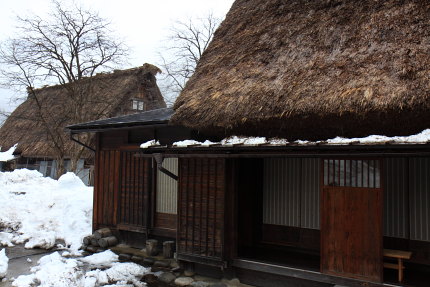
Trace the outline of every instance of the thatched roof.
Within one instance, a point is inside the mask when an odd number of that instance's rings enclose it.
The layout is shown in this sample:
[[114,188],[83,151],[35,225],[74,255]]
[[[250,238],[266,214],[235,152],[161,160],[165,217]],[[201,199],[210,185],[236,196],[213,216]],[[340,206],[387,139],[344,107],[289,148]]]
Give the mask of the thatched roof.
[[195,73],[175,103],[172,123],[185,125],[199,130],[214,131],[222,136],[234,134],[285,137],[289,139],[322,139],[337,136],[352,137],[373,134],[399,135],[416,133],[430,126],[430,2],[422,0],[379,0],[348,1],[334,0],[297,1],[271,0],[237,0],[216,32],[213,40],[201,58]]
[[[138,112],[132,110],[132,99],[143,99],[145,110],[167,107],[156,83],[155,75],[159,72],[158,68],[149,64],[145,64],[141,67],[102,74],[81,80],[77,86],[53,86],[35,90],[38,100],[42,107],[42,115],[46,122],[42,122],[35,98],[30,95],[9,117],[0,129],[0,145],[4,151],[18,142],[18,147],[16,151],[25,157],[55,157],[55,151],[52,141],[44,127],[47,124],[56,131],[61,133],[65,151],[72,150],[76,144],[69,139],[69,134],[63,129],[68,125]],[[85,97],[81,106],[74,104],[76,99],[71,99],[69,92],[70,87],[76,90],[74,97]]]

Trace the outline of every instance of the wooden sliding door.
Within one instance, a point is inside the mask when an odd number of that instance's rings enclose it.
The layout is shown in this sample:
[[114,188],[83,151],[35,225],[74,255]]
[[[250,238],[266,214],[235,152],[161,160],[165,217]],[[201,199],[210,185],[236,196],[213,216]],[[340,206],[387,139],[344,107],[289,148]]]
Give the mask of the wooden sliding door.
[[383,192],[381,184],[381,164],[379,160],[369,159],[325,159],[323,163],[321,205],[321,269],[324,273],[376,282],[382,282],[383,234],[382,222],[383,202]]

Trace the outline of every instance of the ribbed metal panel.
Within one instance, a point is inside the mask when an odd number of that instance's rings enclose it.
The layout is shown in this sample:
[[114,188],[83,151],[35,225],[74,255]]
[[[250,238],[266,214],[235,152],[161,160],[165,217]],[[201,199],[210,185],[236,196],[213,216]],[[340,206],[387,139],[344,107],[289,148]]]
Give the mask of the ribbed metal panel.
[[319,205],[320,207],[319,192],[320,166],[320,160],[311,158],[303,158],[302,161],[302,169],[301,180],[302,184],[301,193],[301,228],[319,229],[320,223],[320,212]]
[[410,158],[409,163],[409,176],[410,180],[409,189],[410,195],[409,199],[410,217],[410,239],[413,240],[430,241],[430,211],[429,213],[430,205],[430,158]]
[[279,158],[277,159],[265,159],[264,164],[263,205],[263,223],[317,229],[319,228],[319,159],[297,158]]
[[[158,170],[157,176],[156,212],[172,214],[177,214],[177,181],[159,171]],[[162,166],[176,175],[178,174],[178,158],[166,158],[163,162]]]
[[388,158],[384,160],[384,177],[385,181],[384,190],[384,236],[403,238],[408,238],[409,234],[408,233],[409,228],[408,225],[409,221],[408,206],[408,158]]

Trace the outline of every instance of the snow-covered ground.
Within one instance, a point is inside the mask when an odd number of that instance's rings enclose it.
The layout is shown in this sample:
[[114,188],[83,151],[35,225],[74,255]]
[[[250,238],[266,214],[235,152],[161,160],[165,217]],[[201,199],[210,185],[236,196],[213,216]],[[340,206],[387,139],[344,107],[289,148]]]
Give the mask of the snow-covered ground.
[[[92,188],[85,186],[79,178],[72,173],[65,174],[58,180],[43,177],[39,172],[23,169],[12,172],[0,172],[0,278],[5,277],[12,282],[12,286],[23,287],[42,286],[75,287],[122,286],[129,284],[133,286],[147,286],[139,279],[150,270],[133,263],[118,263],[118,256],[110,251],[103,252],[82,258],[79,250],[83,237],[91,233],[92,209]],[[41,258],[36,266],[29,270],[31,275],[22,275],[16,278],[7,278],[8,259],[1,246],[9,246],[24,243],[26,248],[33,248],[38,247],[48,249],[54,247],[64,249]],[[63,241],[65,246],[58,245],[59,240]]]
[[38,261],[39,265],[32,268],[32,274],[28,275],[21,275],[13,282],[13,286],[20,287],[44,286],[67,287],[85,287],[108,286],[123,286],[127,284],[133,284],[130,286],[146,286],[146,284],[140,281],[141,277],[150,270],[134,263],[119,263],[117,255],[108,250],[104,252],[85,257],[77,258],[69,258],[63,257],[58,251],[43,257]]
[[26,248],[32,248],[37,247],[49,249],[55,246],[57,241],[61,239],[65,242],[65,247],[69,248],[71,253],[77,253],[83,237],[91,233],[92,203],[92,187],[85,186],[79,178],[72,173],[65,174],[58,180],[44,177],[37,171],[31,171],[24,168],[13,172],[0,172],[0,244],[9,246],[13,244],[24,243]]

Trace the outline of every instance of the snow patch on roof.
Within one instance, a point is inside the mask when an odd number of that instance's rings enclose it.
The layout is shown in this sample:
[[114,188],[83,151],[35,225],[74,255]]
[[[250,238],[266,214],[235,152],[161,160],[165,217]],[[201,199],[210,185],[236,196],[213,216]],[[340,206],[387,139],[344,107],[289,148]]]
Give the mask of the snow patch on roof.
[[[350,138],[336,137],[332,139],[316,141],[297,140],[293,142],[291,142],[286,139],[272,138],[268,139],[264,137],[244,137],[234,136],[226,138],[218,142],[213,142],[206,140],[205,142],[201,142],[189,139],[175,142],[171,145],[174,147],[180,147],[199,146],[203,147],[214,146],[226,146],[224,147],[233,146],[258,146],[262,145],[267,146],[277,146],[296,145],[300,146],[319,145],[346,145],[355,144],[359,145],[380,144],[384,144],[388,143],[393,144],[425,144],[430,142],[430,129],[426,129],[420,133],[409,136],[396,136],[390,137],[382,135],[372,135],[360,138]],[[146,148],[159,146],[159,142],[152,140],[141,145],[141,148]]]
[[6,162],[15,158],[15,156],[13,154],[15,150],[16,149],[18,144],[15,144],[15,145],[8,150],[9,151],[1,152],[0,150],[0,162]]
[[154,146],[160,145],[159,141],[153,140],[149,140],[151,141],[148,141],[144,143],[143,142],[140,146],[140,148],[144,149],[147,148]]

